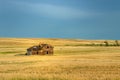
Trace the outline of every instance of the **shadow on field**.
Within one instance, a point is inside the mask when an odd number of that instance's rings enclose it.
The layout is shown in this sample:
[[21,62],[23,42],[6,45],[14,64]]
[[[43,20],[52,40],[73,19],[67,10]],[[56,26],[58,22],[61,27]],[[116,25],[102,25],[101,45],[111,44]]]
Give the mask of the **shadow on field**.
[[26,55],[22,53],[20,54],[15,54],[15,56],[26,56]]

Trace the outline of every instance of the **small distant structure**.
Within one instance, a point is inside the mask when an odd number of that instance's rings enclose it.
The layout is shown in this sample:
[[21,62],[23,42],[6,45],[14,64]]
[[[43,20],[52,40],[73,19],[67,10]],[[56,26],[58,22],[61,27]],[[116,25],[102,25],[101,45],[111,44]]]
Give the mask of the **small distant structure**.
[[48,44],[40,44],[36,46],[33,46],[27,49],[27,51],[26,55],[53,55],[53,51],[54,47],[52,45]]

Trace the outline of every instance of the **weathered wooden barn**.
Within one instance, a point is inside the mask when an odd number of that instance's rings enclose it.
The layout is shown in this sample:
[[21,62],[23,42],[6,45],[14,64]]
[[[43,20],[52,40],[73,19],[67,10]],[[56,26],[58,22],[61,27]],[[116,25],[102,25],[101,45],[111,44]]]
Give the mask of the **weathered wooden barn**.
[[54,47],[49,44],[40,44],[36,46],[33,46],[27,49],[27,51],[26,55],[53,55],[54,50],[53,52]]

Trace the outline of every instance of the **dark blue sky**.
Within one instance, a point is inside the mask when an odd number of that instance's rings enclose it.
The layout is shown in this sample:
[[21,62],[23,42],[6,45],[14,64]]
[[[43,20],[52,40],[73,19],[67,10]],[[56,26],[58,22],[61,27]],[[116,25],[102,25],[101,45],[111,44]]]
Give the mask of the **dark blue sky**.
[[0,0],[0,37],[25,37],[52,38],[70,38],[89,39],[120,39],[120,34],[119,36],[120,30],[120,0]]

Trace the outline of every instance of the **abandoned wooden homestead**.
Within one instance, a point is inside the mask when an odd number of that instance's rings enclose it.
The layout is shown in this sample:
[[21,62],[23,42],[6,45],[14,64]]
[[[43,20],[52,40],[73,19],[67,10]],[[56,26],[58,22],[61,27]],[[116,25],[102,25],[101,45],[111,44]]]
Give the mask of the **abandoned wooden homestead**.
[[53,49],[54,47],[48,44],[40,44],[36,46],[33,46],[27,49],[27,51],[26,55],[53,55]]

